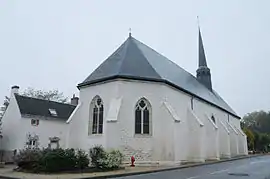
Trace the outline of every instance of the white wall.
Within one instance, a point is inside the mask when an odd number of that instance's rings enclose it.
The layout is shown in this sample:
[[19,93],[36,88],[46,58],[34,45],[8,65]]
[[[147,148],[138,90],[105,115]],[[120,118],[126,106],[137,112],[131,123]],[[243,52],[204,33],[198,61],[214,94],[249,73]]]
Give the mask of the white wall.
[[196,115],[192,110],[188,109],[187,111],[188,129],[188,134],[186,139],[188,148],[187,159],[188,161],[197,162],[204,162],[205,160],[206,155],[205,154],[205,146],[206,148],[205,141],[205,137],[207,137],[205,133],[205,127],[203,123]]
[[[118,86],[117,82],[114,83],[106,83],[88,88],[84,88],[80,89],[80,105],[76,113],[71,117],[69,125],[68,143],[68,147],[73,148],[79,148],[83,149],[87,151],[95,145],[101,145],[105,147],[107,144],[106,141],[108,137],[108,144],[119,144],[119,138],[113,137],[115,128],[114,125],[110,127],[111,133],[106,137],[107,131],[106,132],[107,126],[111,123],[107,123],[106,120],[108,109],[111,99],[117,96]],[[92,100],[96,95],[100,96],[103,102],[104,106],[103,135],[97,134],[88,136],[88,128],[89,120],[90,104]]]
[[[177,160],[186,160],[187,147],[188,137],[186,127],[186,111],[189,97],[181,93],[174,91],[167,93],[167,87],[154,83],[148,83],[136,82],[132,83],[125,81],[121,81],[120,94],[123,95],[123,102],[118,125],[121,125],[120,129],[127,129],[127,131],[118,133],[118,137],[122,138],[128,150],[125,150],[125,153],[130,156],[133,155],[139,155],[137,160],[150,161],[174,161],[177,157]],[[135,123],[134,120],[134,111],[136,102],[144,96],[152,105],[152,125],[153,129],[152,136],[148,137],[134,136]],[[175,111],[181,120],[180,123],[176,123],[172,117],[165,108],[163,104],[163,100],[167,100],[175,109]],[[179,154],[174,150],[179,149]],[[145,151],[142,156],[141,151]]]
[[14,94],[11,94],[10,101],[9,105],[2,119],[2,133],[3,131],[2,148],[5,150],[13,150],[20,146],[20,142],[22,139],[21,133],[20,130],[21,127],[20,124],[21,117],[18,105],[17,104]]
[[218,119],[217,122],[218,127],[219,125],[219,146],[220,158],[229,158],[231,157],[230,146],[230,132],[227,127],[223,122]]
[[[69,147],[80,148],[87,150],[95,144],[100,144],[107,148],[120,148],[126,155],[126,160],[130,160],[129,158],[133,155],[140,161],[184,161],[188,159],[190,139],[190,132],[188,128],[188,110],[191,104],[191,97],[185,93],[163,84],[151,82],[147,82],[123,80],[118,80],[99,84],[94,86],[86,87],[80,89],[80,99],[81,105],[70,121],[70,130],[68,139]],[[152,105],[152,136],[142,136],[134,135],[135,126],[134,115],[134,110],[136,102],[144,96]],[[104,123],[103,134],[99,135],[92,135],[88,136],[89,110],[91,101],[97,94],[102,98],[104,105]],[[193,112],[197,115],[199,119],[205,122],[205,115],[211,116],[213,113],[217,121],[218,119],[226,123],[228,119],[227,113],[215,107],[197,99],[194,99],[194,108]],[[120,97],[123,99],[117,121],[107,122],[107,115],[111,100]],[[177,115],[181,120],[177,123],[162,103],[166,100],[174,108]],[[240,124],[239,120],[231,116],[231,120],[236,126]],[[203,149],[209,141],[203,138]],[[211,135],[208,133],[205,135]],[[199,155],[205,155],[205,153]]]
[[239,134],[230,123],[227,122],[227,126],[230,132],[230,147],[231,157],[237,156],[239,154],[238,145],[239,141],[238,138],[239,138],[238,136]]
[[216,118],[214,123],[211,118],[209,116],[205,115],[205,128],[204,128],[206,135],[205,140],[205,144],[206,159],[209,160],[218,160],[220,159],[219,146],[219,128],[216,126],[217,120]]
[[[60,138],[59,143],[59,147],[64,148],[66,147],[66,141],[67,129],[68,125],[64,122],[67,120],[59,119],[54,119],[50,118],[48,119],[44,119],[44,117],[32,116],[34,117],[23,117],[20,121],[20,125],[21,141],[19,146],[22,146],[23,142],[25,143],[27,140],[26,136],[28,133],[32,135],[37,135],[39,138],[39,147],[42,148],[46,148],[50,142],[49,138],[52,137],[58,137]],[[39,120],[39,124],[40,125],[36,126],[31,125],[31,119],[37,119]]]
[[[24,149],[27,139],[27,133],[39,135],[39,139],[40,147],[47,147],[49,143],[49,137],[59,137],[60,139],[59,143],[61,147],[65,147],[65,138],[67,134],[67,125],[63,119],[44,119],[44,117],[33,116],[30,118],[22,117],[19,111],[18,105],[14,95],[11,95],[10,103],[5,114],[2,119],[3,123],[3,147],[5,150]],[[31,126],[31,119],[39,119],[39,126]]]

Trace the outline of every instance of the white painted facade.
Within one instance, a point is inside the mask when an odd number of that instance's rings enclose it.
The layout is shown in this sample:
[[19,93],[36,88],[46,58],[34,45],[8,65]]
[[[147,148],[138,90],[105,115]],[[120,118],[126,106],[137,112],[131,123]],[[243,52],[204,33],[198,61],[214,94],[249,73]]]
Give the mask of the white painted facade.
[[[131,156],[135,156],[137,163],[146,164],[179,164],[183,162],[203,162],[207,160],[218,160],[221,158],[228,158],[240,155],[247,155],[247,148],[246,135],[241,131],[239,119],[218,108],[177,89],[162,83],[118,79],[86,87],[80,89],[80,101],[79,103],[67,121],[59,119],[46,118],[41,116],[29,116],[21,115],[17,102],[14,95],[16,91],[12,91],[9,105],[2,119],[2,127],[3,131],[2,148],[7,151],[19,150],[26,147],[27,135],[38,135],[39,148],[46,148],[50,142],[49,138],[54,137],[60,137],[59,146],[63,148],[71,148],[88,150],[95,145],[101,145],[108,149],[119,149],[125,154],[125,161],[129,161]],[[145,135],[135,134],[135,108],[136,104],[141,98],[145,98],[149,102],[151,107],[150,118],[150,135]],[[103,123],[103,134],[88,134],[92,124],[91,102],[97,95],[101,98],[104,106]],[[31,124],[31,119],[39,119],[39,125],[35,126]],[[216,120],[213,122],[212,117]]]
[[[46,148],[50,142],[49,137],[58,137],[60,138],[59,142],[59,146],[65,148],[66,146],[65,144],[67,132],[67,125],[65,122],[65,120],[59,119],[46,118],[42,116],[27,116],[21,115],[18,104],[13,93],[11,93],[10,103],[2,119],[2,124],[3,134],[2,143],[1,147],[6,151],[11,151],[23,149],[27,146],[26,143],[28,139],[27,137],[30,133],[31,136],[38,136],[38,143],[40,148]],[[35,119],[39,120],[39,125],[35,126],[31,124],[31,119]]]
[[[66,139],[67,147],[83,149],[87,151],[95,145],[103,145],[106,149],[115,148],[120,149],[125,155],[127,162],[131,156],[135,156],[137,163],[180,163],[186,161],[193,161],[218,160],[221,158],[229,158],[238,155],[247,155],[247,144],[245,134],[241,131],[239,119],[216,107],[162,83],[148,82],[119,79],[86,87],[80,88],[80,101],[78,106],[68,120],[68,133]],[[142,98],[147,99],[151,105],[150,124],[150,135],[135,135],[135,104]],[[92,120],[90,106],[92,100],[97,95],[102,99],[104,106],[103,134],[92,134],[88,135],[88,130]],[[211,118],[213,115],[215,119],[214,123]]]

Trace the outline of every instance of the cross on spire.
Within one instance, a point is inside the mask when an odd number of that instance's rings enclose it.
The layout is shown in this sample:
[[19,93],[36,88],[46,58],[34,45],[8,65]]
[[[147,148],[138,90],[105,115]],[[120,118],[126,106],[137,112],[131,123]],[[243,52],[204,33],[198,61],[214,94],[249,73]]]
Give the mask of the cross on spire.
[[131,28],[128,29],[129,33],[129,37],[131,37]]
[[199,16],[197,16],[197,24],[199,29],[200,29],[199,18]]
[[133,29],[129,28],[129,37],[131,37],[131,30]]

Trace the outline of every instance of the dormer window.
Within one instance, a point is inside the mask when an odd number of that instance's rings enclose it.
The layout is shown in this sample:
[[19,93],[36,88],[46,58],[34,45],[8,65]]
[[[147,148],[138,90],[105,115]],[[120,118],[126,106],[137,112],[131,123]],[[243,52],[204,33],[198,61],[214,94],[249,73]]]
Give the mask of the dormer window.
[[31,125],[34,126],[38,126],[39,124],[39,120],[37,119],[31,119]]
[[57,116],[57,113],[55,109],[49,109],[50,114],[53,116]]

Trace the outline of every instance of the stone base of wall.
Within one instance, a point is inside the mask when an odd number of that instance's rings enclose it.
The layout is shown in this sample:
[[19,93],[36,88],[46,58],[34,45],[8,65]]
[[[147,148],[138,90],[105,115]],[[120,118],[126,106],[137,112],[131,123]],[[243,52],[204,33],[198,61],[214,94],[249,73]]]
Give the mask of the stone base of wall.
[[126,145],[127,146],[122,146],[120,147],[124,155],[124,161],[130,161],[131,156],[134,156],[135,158],[135,160],[140,161],[150,161],[152,158],[152,153],[151,149],[150,151],[145,151],[141,149],[135,149],[130,146]]
[[190,163],[204,163],[205,161],[205,159],[197,158],[193,158],[186,160]]
[[217,161],[221,159],[217,157],[211,157],[209,158],[208,158],[204,161]]
[[220,159],[230,159],[232,157],[228,154],[221,154]]

